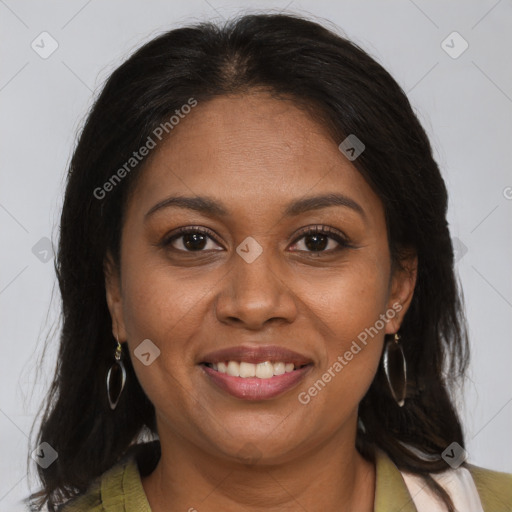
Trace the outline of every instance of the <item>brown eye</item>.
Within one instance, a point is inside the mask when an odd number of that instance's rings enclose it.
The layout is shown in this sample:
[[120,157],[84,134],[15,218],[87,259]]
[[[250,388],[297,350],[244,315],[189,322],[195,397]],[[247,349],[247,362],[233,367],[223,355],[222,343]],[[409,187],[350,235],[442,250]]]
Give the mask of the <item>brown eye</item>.
[[205,250],[213,249],[207,247],[210,240],[216,243],[210,231],[205,228],[193,227],[195,228],[180,228],[177,233],[175,233],[168,237],[163,241],[162,245],[166,247],[172,245],[173,249],[184,252],[205,252]]
[[314,228],[308,228],[302,232],[300,237],[296,239],[294,246],[298,244],[298,241],[304,239],[304,245],[307,249],[297,249],[300,251],[317,253],[325,252],[330,253],[350,246],[345,236],[329,227],[319,226]]

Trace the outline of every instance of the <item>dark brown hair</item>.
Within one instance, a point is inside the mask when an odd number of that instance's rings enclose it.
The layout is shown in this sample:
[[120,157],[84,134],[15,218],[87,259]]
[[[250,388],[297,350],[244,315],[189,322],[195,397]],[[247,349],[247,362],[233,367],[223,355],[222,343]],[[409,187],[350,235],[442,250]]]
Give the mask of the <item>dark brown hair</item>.
[[447,191],[427,137],[404,92],[387,71],[357,45],[317,23],[291,15],[244,15],[221,26],[207,22],[166,32],[140,48],[110,76],[88,116],[70,164],[60,225],[60,238],[55,266],[62,299],[62,329],[55,377],[45,405],[37,442],[48,442],[60,455],[48,469],[38,468],[43,490],[30,496],[34,510],[46,503],[50,509],[87,489],[92,480],[114,465],[136,440],[144,426],[155,433],[155,411],[138,382],[126,351],[123,356],[127,366],[127,386],[115,411],[110,411],[105,390],[105,375],[113,357],[112,321],[106,303],[103,263],[107,250],[113,254],[118,265],[124,209],[145,162],[140,163],[101,200],[94,195],[148,138],[156,128],[192,97],[200,104],[217,96],[263,88],[279,97],[291,98],[327,125],[337,145],[351,133],[365,143],[365,151],[352,163],[376,192],[384,205],[391,258],[398,265],[403,249],[413,248],[418,256],[418,276],[413,300],[400,328],[408,367],[408,396],[402,409],[396,406],[379,371],[361,404],[357,448],[370,461],[377,447],[385,451],[399,468],[421,475],[452,511],[451,498],[428,474],[448,469],[440,455],[454,440],[464,447],[462,428],[451,397],[454,384],[464,375],[468,360],[468,347],[461,295],[454,273],[454,257],[447,220]]

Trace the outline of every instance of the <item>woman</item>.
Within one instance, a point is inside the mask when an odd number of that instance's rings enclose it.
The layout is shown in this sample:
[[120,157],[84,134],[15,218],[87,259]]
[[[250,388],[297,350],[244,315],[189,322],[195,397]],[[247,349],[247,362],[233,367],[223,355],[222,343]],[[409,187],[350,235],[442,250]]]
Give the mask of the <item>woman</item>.
[[447,192],[426,135],[401,88],[383,68],[357,46],[313,22],[288,15],[250,15],[218,27],[208,23],[169,31],[142,47],[112,74],[90,113],[71,162],[63,208],[57,271],[62,296],[64,320],[58,366],[38,438],[59,455],[47,468],[38,468],[44,488],[31,497],[34,508],[47,503],[49,510],[82,511],[348,510],[353,511],[512,510],[511,476],[466,464],[463,432],[450,391],[465,372],[468,356],[465,322],[453,268],[453,252],[446,218]]

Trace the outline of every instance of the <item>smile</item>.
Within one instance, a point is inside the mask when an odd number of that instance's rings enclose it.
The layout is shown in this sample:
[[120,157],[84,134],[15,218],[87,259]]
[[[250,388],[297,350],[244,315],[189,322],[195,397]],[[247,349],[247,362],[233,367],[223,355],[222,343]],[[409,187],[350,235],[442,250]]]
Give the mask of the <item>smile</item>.
[[206,375],[208,383],[218,390],[240,399],[257,401],[273,399],[296,387],[304,378],[314,365],[311,358],[293,351],[281,346],[255,346],[241,345],[226,348],[205,354],[198,361],[200,367]]

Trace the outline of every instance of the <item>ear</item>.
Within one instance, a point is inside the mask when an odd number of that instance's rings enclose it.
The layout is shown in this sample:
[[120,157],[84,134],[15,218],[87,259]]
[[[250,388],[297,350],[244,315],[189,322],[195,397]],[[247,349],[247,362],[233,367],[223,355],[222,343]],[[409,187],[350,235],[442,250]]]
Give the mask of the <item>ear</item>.
[[122,303],[122,298],[119,267],[114,262],[110,252],[107,252],[103,263],[103,267],[105,280],[106,298],[112,321],[112,332],[114,336],[121,343],[127,339],[124,321]]
[[418,260],[416,252],[412,249],[403,252],[398,263],[392,265],[392,273],[390,281],[390,293],[387,306],[388,310],[395,311],[396,315],[388,320],[385,330],[386,334],[394,334],[399,330],[404,317],[411,303],[416,283]]

